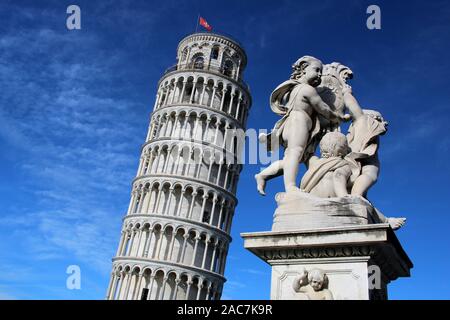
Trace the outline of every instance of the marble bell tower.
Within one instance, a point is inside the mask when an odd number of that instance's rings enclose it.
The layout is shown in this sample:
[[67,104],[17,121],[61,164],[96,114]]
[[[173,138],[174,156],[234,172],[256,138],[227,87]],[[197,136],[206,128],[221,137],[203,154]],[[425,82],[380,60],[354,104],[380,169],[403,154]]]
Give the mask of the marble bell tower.
[[158,83],[155,103],[150,118],[148,134],[142,148],[138,171],[132,183],[131,200],[126,214],[116,255],[113,259],[113,266],[106,298],[112,300],[161,300],[176,299],[199,300],[220,300],[225,279],[224,273],[227,254],[230,241],[230,230],[237,201],[235,194],[242,165],[238,160],[238,146],[236,132],[245,130],[251,99],[248,87],[242,78],[247,61],[246,53],[238,42],[226,36],[203,32],[189,35],[180,41],[177,50],[177,64],[165,71]]

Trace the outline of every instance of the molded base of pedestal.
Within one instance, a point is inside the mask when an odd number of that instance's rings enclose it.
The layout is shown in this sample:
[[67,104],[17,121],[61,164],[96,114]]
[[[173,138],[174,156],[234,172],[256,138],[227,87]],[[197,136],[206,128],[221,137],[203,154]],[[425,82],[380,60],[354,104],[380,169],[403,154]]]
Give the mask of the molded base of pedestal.
[[401,246],[396,236],[388,224],[373,224],[371,225],[349,226],[303,230],[278,231],[247,233],[240,234],[244,239],[244,247],[249,250],[272,266],[271,299],[277,300],[286,299],[308,299],[308,296],[293,289],[295,279],[305,270],[320,269],[328,276],[328,289],[332,294],[334,299],[344,300],[349,299],[354,300],[387,299],[387,284],[399,277],[409,277],[413,265]]

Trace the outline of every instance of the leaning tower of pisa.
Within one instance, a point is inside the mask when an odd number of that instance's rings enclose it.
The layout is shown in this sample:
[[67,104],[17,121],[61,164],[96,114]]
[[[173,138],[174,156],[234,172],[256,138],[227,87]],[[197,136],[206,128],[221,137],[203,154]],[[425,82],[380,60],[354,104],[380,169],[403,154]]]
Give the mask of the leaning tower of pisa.
[[239,176],[242,166],[238,161],[239,145],[236,132],[244,132],[251,103],[249,88],[241,78],[248,59],[241,45],[236,41],[226,36],[210,33],[194,33],[182,39],[177,48],[177,64],[166,70],[160,80],[146,140],[143,145],[137,174],[133,181],[130,204],[124,219],[118,249],[113,261],[113,268],[106,299],[140,299],[144,300],[171,299],[213,300],[220,299],[225,280],[224,273],[227,254],[230,241],[230,230],[237,201],[235,194]]

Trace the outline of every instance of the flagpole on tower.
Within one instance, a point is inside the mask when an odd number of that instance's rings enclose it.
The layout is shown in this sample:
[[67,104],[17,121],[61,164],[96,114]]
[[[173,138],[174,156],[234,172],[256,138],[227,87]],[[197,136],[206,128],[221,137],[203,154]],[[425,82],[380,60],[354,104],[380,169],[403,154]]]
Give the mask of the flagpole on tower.
[[196,27],[195,32],[196,34],[198,30],[199,18],[200,20],[200,15],[199,13],[196,21]]

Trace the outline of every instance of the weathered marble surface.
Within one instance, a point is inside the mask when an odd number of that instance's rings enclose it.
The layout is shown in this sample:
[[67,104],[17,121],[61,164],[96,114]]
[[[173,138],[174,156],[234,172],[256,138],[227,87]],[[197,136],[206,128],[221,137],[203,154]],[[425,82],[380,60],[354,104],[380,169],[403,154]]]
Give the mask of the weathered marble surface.
[[276,197],[278,206],[275,212],[272,230],[274,231],[293,230],[330,227],[350,225],[363,225],[380,222],[376,216],[374,209],[369,201],[361,197],[349,196],[334,198],[320,198],[310,194],[299,190],[286,193],[278,193]]

